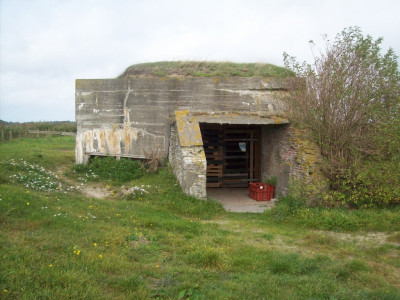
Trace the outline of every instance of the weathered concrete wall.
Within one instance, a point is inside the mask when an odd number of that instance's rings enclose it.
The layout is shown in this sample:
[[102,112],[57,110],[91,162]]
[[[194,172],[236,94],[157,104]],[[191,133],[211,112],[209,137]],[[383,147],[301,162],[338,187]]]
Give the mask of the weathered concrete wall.
[[[76,119],[78,127],[76,149],[76,160],[78,164],[84,162],[85,153],[98,153],[114,155],[122,155],[143,158],[143,151],[157,148],[166,153],[167,145],[168,130],[165,125],[169,122],[169,112],[168,105],[164,105],[159,101],[153,99],[146,101],[146,96],[136,97],[137,87],[129,81],[113,79],[105,80],[76,80]],[[159,93],[164,92],[159,89]]]
[[76,163],[82,163],[85,159],[85,154],[104,154],[137,157],[144,157],[143,149],[153,149],[157,148],[167,154],[170,132],[170,126],[176,110],[185,110],[207,112],[216,112],[230,114],[232,119],[237,118],[233,112],[247,113],[255,123],[265,118],[276,118],[277,122],[286,116],[284,106],[280,99],[285,82],[281,79],[241,78],[145,78],[132,78],[130,79],[110,79],[76,80],[76,119],[78,127],[76,149]]

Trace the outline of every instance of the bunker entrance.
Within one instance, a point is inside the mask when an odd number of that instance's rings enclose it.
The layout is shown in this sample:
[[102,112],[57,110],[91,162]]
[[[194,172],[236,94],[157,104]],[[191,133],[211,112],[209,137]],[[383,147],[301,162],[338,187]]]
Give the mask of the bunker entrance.
[[252,125],[228,125],[201,123],[200,126],[207,163],[207,187],[247,187],[250,182],[260,181],[261,176],[260,145],[260,137],[261,133],[260,126]]

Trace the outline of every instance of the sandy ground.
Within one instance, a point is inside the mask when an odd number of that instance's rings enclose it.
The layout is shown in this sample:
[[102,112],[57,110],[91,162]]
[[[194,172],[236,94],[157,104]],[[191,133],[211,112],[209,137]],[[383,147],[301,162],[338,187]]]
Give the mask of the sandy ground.
[[270,201],[256,201],[249,197],[249,193],[247,188],[207,188],[207,194],[208,198],[214,199],[223,204],[225,210],[232,212],[245,212],[260,213],[274,206],[274,198]]

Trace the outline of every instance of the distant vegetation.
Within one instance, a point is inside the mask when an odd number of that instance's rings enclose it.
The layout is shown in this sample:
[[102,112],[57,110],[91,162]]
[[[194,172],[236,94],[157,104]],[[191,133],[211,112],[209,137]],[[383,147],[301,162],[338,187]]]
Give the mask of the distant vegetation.
[[34,135],[28,133],[29,130],[50,131],[73,132],[77,132],[76,122],[66,121],[37,122],[27,122],[23,123],[15,122],[7,122],[0,120],[0,142],[7,141],[14,139],[25,137],[33,137]]
[[244,63],[222,62],[192,61],[163,61],[161,62],[145,63],[133,65],[127,68],[118,78],[141,77],[150,77],[154,76],[163,77],[177,77],[181,76],[198,77],[283,77],[294,76],[294,72],[282,67],[264,63]]

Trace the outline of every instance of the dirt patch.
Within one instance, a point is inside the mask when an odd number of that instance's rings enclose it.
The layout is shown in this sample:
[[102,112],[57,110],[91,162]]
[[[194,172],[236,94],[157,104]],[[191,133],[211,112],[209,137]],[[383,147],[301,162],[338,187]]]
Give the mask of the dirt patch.
[[384,244],[391,244],[396,246],[400,246],[400,243],[395,242],[388,239],[389,234],[381,232],[369,232],[359,233],[361,232],[355,233],[342,233],[323,231],[317,231],[327,235],[332,236],[342,241],[346,241],[353,242],[360,245],[361,244],[365,245],[366,244],[377,246],[380,246]]
[[101,185],[84,185],[80,187],[80,190],[85,196],[94,198],[99,199],[103,199],[108,198],[112,196],[112,192],[103,186]]
[[78,188],[84,195],[88,197],[92,197],[98,199],[112,199],[129,195],[134,193],[138,193],[142,195],[144,194],[148,194],[147,188],[150,188],[150,186],[143,186],[139,187],[135,186],[130,188],[124,186],[116,187],[104,186],[101,184],[91,184],[89,185],[82,185]]

